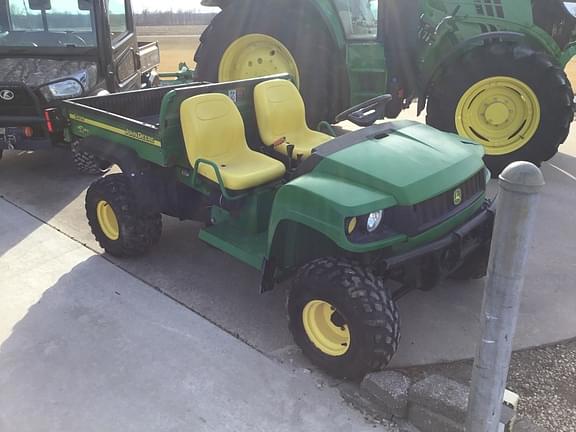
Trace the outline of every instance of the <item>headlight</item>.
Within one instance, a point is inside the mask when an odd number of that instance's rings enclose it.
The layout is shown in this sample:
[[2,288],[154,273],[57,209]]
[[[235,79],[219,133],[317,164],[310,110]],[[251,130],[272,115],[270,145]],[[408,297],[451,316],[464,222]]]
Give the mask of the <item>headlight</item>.
[[373,212],[369,214],[367,219],[366,226],[367,231],[370,233],[374,232],[379,226],[382,220],[383,210],[378,210],[380,211]]
[[344,219],[344,228],[347,238],[354,243],[366,243],[384,239],[391,236],[399,234],[389,226],[390,220],[389,216],[394,208],[387,209],[374,211],[370,213],[357,216],[351,216]]
[[43,92],[45,96],[50,99],[54,99],[71,98],[81,96],[83,92],[83,89],[79,82],[75,80],[66,80],[51,84],[43,88]]

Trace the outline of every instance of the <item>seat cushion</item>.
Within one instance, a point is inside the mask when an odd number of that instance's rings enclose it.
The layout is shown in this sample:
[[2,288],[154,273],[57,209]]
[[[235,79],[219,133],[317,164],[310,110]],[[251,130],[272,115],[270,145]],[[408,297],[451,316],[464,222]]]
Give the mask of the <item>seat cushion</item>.
[[[226,189],[238,191],[253,188],[280,178],[285,174],[285,167],[282,163],[263,154],[250,150],[240,152],[223,154],[211,161],[217,164]],[[217,183],[218,181],[215,171],[210,165],[205,164],[201,164],[198,170],[201,175]]]
[[305,106],[299,91],[293,83],[287,80],[275,79],[259,83],[254,90],[254,100],[258,126],[261,139],[268,146],[272,145],[282,138],[286,138],[286,143],[278,145],[274,148],[282,153],[287,154],[287,143],[292,144],[296,147],[292,157],[296,158],[300,155],[305,158],[309,156],[314,148],[334,138],[329,135],[314,131],[308,128],[305,118]]
[[[244,125],[240,112],[230,98],[222,94],[217,93],[194,96],[182,102],[180,109],[182,130],[188,158],[191,166],[195,166],[198,159],[203,159],[217,164],[222,177],[224,189],[239,190],[249,189],[282,177],[285,172],[285,166],[280,162],[263,154],[251,150],[246,143]],[[218,178],[213,167],[205,163],[201,163],[198,168],[199,174],[217,183]]]
[[295,131],[286,135],[286,141],[282,144],[276,147],[277,150],[287,155],[287,147],[289,143],[295,146],[293,154],[293,158],[297,158],[301,154],[304,159],[310,156],[313,149],[334,138],[332,136],[319,132],[308,129]]

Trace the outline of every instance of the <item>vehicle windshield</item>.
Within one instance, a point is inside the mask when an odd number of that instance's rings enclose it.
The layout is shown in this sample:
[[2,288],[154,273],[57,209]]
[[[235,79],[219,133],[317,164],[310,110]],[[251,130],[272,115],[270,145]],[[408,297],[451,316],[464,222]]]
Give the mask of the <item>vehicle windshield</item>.
[[96,47],[96,35],[92,10],[92,0],[0,0],[0,46],[17,47],[49,47],[53,48],[64,47]]
[[378,26],[378,0],[333,0],[343,25],[347,38],[352,39],[369,39],[376,38]]

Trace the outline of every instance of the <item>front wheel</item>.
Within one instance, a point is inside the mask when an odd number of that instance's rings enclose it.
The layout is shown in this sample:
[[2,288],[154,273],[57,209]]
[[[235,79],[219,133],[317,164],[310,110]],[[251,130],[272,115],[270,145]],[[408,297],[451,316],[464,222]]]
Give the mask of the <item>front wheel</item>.
[[573,91],[565,73],[545,54],[528,47],[512,43],[498,43],[474,48],[447,67],[433,85],[429,96],[427,123],[442,130],[453,132],[483,144],[486,153],[485,163],[494,175],[498,175],[509,163],[518,160],[526,160],[538,165],[555,155],[560,144],[567,138],[573,117]]
[[104,250],[114,256],[121,257],[142,255],[150,250],[160,239],[162,227],[162,222],[160,213],[145,211],[139,207],[127,177],[122,174],[112,174],[98,180],[91,185],[87,191],[85,205],[87,218],[93,234],[100,245]]
[[383,369],[389,362],[397,349],[400,336],[400,327],[398,310],[389,290],[385,288],[383,282],[368,270],[347,260],[332,258],[321,258],[304,265],[297,274],[288,297],[287,305],[290,329],[296,342],[312,362],[335,377],[342,378],[357,378],[371,372]]

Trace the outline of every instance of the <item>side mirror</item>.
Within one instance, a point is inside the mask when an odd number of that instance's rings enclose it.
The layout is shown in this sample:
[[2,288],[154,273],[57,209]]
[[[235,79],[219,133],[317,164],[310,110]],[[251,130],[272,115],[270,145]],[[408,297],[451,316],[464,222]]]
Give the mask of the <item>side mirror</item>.
[[32,10],[50,10],[51,8],[51,0],[28,0],[29,8]]
[[88,11],[92,10],[93,4],[92,0],[78,0],[78,9],[84,11]]

